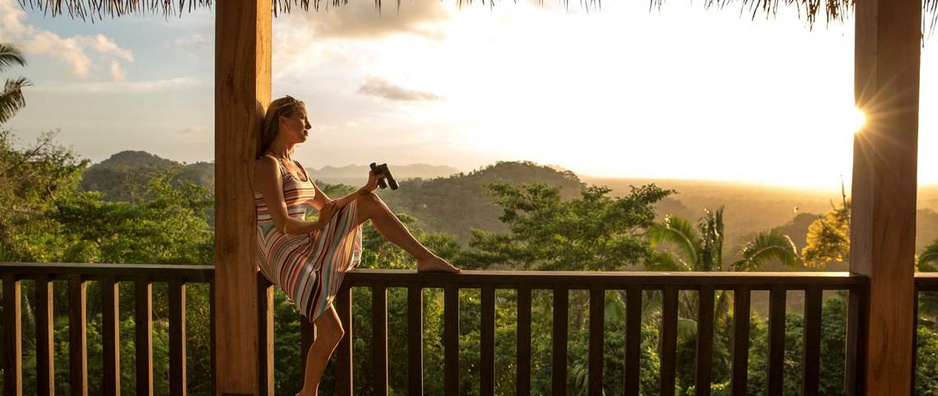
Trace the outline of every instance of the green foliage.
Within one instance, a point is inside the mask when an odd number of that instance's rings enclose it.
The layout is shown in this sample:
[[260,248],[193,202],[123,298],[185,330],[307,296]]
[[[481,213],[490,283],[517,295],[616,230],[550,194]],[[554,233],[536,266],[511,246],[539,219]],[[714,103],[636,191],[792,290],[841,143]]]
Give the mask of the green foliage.
[[462,173],[445,178],[425,179],[414,179],[403,181],[398,191],[378,190],[381,196],[394,210],[412,214],[419,220],[415,225],[428,232],[438,232],[453,235],[464,248],[473,237],[470,230],[477,229],[494,232],[507,232],[507,225],[498,220],[502,210],[493,197],[487,193],[486,186],[494,183],[509,184],[515,186],[536,182],[543,183],[560,188],[560,194],[563,199],[577,198],[584,186],[576,175],[568,171],[562,171],[528,162],[499,162],[466,174]]
[[938,271],[938,240],[936,240],[929,245],[918,255],[917,264],[917,268],[919,271],[930,272]]
[[[418,217],[402,212],[397,215],[427,247],[465,268],[500,269],[616,270],[648,262],[656,269],[705,270],[752,270],[771,261],[791,265],[796,257],[792,241],[776,230],[757,234],[740,250],[740,260],[725,263],[723,209],[708,213],[696,224],[674,215],[655,225],[654,205],[672,193],[652,185],[630,189],[632,193],[616,198],[605,187],[583,186],[572,175],[532,166],[532,175],[560,175],[570,187],[508,182],[487,184],[488,198],[504,223],[500,231],[474,231],[468,250],[457,235],[426,231]],[[81,189],[77,183],[88,163],[54,143],[52,134],[23,149],[16,149],[10,132],[0,133],[0,248],[0,261],[212,264],[212,191],[179,175],[189,167],[169,166],[124,186],[125,199],[109,199],[100,192]],[[290,394],[301,388],[303,371],[299,329],[311,325],[279,289],[275,294],[275,393]],[[210,393],[211,360],[209,286],[192,283],[187,290],[187,359],[189,394],[201,395]],[[822,313],[820,394],[843,395],[847,305],[843,295],[826,298]],[[497,394],[513,394],[516,379],[517,295],[511,290],[496,292],[495,365]],[[552,343],[553,297],[549,291],[535,290],[532,295],[532,394],[552,394]],[[479,394],[481,297],[477,290],[468,289],[460,292],[460,387],[462,394]],[[423,292],[424,393],[443,394],[443,292],[435,288]],[[568,318],[568,394],[582,394],[588,384],[588,311],[588,293],[572,290]],[[607,291],[603,389],[606,394],[620,394],[624,381],[625,307],[621,292]],[[643,294],[639,393],[659,394],[661,334],[660,292]],[[388,289],[389,384],[393,395],[404,394],[407,388],[407,298],[405,289]],[[920,298],[915,394],[938,393],[938,346],[933,299]],[[696,292],[680,292],[677,394],[694,395],[697,334]],[[371,335],[371,290],[354,290],[353,322],[356,394],[372,394]],[[729,394],[733,316],[729,296],[718,291],[713,346],[713,395]],[[153,339],[155,394],[168,394],[168,330],[166,284],[154,284]],[[804,322],[800,314],[788,313],[785,325],[784,394],[800,394]],[[88,283],[89,394],[102,394],[100,284]],[[362,268],[414,269],[414,260],[365,224]],[[766,394],[768,329],[765,317],[751,313],[750,343],[749,394]],[[134,393],[134,329],[132,288],[121,288],[120,308],[122,393]],[[68,393],[68,326],[64,295],[55,294],[56,393]],[[24,372],[27,395],[35,393],[35,328],[32,281],[24,281]],[[475,179],[456,195],[480,191],[481,175],[492,176],[493,169],[519,175],[531,164],[503,163],[463,177]],[[327,194],[336,198],[353,190],[348,185],[321,185]],[[934,264],[934,244],[918,256],[922,269]],[[420,181],[424,193],[435,192],[451,199],[435,181]],[[849,206],[831,215],[829,224],[847,224]],[[324,379],[323,393],[334,391],[334,369],[329,368]],[[822,235],[817,241],[837,241]]]
[[790,267],[795,265],[798,260],[797,250],[789,237],[774,229],[756,234],[752,239],[745,243],[739,254],[740,260],[730,263],[724,263],[723,258],[724,233],[723,228],[723,207],[715,211],[707,210],[705,216],[700,219],[696,229],[692,227],[690,221],[680,217],[670,216],[650,228],[647,234],[647,239],[656,250],[648,267],[657,270],[682,271],[750,271],[772,262],[780,262]]
[[119,201],[136,203],[153,198],[147,188],[156,179],[169,178],[169,182],[174,186],[193,185],[203,187],[212,190],[214,185],[214,165],[208,163],[182,164],[141,151],[123,151],[113,155],[100,163],[90,166],[83,174],[81,180],[81,188],[86,191],[96,191],[102,193],[101,199],[109,201]]
[[741,252],[743,259],[732,264],[731,268],[737,271],[751,271],[756,269],[765,263],[770,262],[779,262],[792,268],[798,263],[798,259],[797,249],[789,236],[780,233],[778,230],[774,229],[760,233],[744,246]]
[[938,365],[938,328],[933,321],[921,321],[917,327],[916,348],[916,359],[914,391],[916,395],[931,395],[938,394],[938,373],[935,369]]
[[72,151],[56,144],[53,133],[44,134],[34,143],[22,149],[17,149],[14,136],[8,131],[0,131],[0,261],[19,261],[36,262],[61,261],[56,250],[47,248],[60,244],[58,232],[61,225],[45,216],[54,209],[56,200],[73,192],[87,162],[79,159]]
[[809,227],[806,244],[802,252],[802,260],[807,267],[823,268],[830,263],[849,261],[850,223],[850,201],[845,199],[840,207],[836,207],[812,223]]
[[492,184],[487,187],[503,210],[502,221],[508,224],[510,233],[492,233],[474,230],[470,246],[476,250],[473,257],[478,266],[488,268],[494,266],[517,269],[568,270],[619,270],[642,263],[651,253],[650,245],[643,238],[644,231],[653,224],[654,216],[652,205],[671,193],[651,185],[633,189],[630,195],[619,198],[608,197],[608,188],[593,186],[585,188],[578,199],[563,200],[559,188],[541,184],[526,185],[521,188],[507,184]]
[[175,188],[169,183],[170,175],[152,179],[146,190],[152,199],[135,203],[102,201],[98,193],[80,193],[56,201],[57,211],[49,213],[49,217],[63,225],[62,232],[65,238],[73,243],[67,251],[67,261],[88,262],[187,264],[210,265],[214,263],[213,249],[214,235],[208,224],[208,213],[214,202],[210,192],[203,187],[187,184]]

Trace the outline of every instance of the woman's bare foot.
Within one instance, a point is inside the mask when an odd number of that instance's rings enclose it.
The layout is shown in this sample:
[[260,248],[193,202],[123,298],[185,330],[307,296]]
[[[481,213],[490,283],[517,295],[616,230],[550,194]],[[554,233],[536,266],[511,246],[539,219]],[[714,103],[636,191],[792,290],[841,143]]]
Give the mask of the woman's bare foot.
[[433,272],[456,273],[462,272],[461,270],[440,257],[434,255],[427,259],[422,260],[418,260],[417,267],[417,272]]

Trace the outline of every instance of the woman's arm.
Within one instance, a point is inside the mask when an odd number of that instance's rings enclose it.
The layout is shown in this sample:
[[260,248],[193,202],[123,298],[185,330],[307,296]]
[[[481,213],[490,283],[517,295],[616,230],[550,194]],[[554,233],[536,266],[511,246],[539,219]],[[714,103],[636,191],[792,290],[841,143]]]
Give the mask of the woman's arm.
[[257,189],[263,196],[276,228],[285,234],[300,234],[322,229],[334,213],[335,205],[323,205],[320,209],[319,219],[314,222],[306,221],[290,217],[287,208],[282,189],[282,179],[277,162],[273,157],[264,156],[255,162],[255,184]]
[[313,183],[316,191],[316,194],[311,203],[318,211],[324,206],[331,203],[337,208],[341,208],[352,201],[368,194],[377,188],[377,181],[380,175],[374,175],[369,170],[369,176],[368,183],[354,192],[338,199],[332,200],[323,192],[319,188],[315,183]]

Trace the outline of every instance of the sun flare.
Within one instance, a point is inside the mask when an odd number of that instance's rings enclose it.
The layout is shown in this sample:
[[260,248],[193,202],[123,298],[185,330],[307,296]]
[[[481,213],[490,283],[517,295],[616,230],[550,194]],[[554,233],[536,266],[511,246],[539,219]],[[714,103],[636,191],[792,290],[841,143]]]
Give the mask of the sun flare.
[[866,117],[865,113],[861,110],[854,107],[845,114],[845,125],[850,134],[854,134],[860,132],[865,125],[866,121]]

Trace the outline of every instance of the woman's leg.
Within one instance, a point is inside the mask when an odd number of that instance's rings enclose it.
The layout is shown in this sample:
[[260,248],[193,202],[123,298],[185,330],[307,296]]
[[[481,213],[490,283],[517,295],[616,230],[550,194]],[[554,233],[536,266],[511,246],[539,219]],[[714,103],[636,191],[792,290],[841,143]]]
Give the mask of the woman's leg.
[[306,368],[304,378],[304,387],[297,396],[317,396],[322,375],[329,360],[336,347],[341,340],[345,333],[341,323],[333,307],[329,306],[314,322],[316,330],[316,337],[313,342],[306,357]]
[[371,193],[358,199],[358,213],[357,224],[361,224],[370,219],[379,233],[389,241],[399,246],[417,259],[417,271],[459,272],[460,270],[434,254],[413,237],[406,227],[376,194]]

